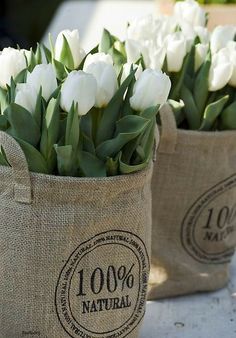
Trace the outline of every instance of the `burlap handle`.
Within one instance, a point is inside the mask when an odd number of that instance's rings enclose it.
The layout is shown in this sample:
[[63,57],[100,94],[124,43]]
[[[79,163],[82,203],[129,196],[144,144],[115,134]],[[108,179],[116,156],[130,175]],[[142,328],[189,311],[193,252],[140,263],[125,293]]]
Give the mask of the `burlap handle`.
[[158,152],[160,153],[164,153],[171,154],[175,152],[177,141],[178,134],[177,129],[175,118],[173,112],[171,108],[168,104],[164,104],[160,110],[160,117],[162,125],[161,128],[161,132],[160,143],[158,148]]
[[27,161],[23,151],[20,146],[15,140],[15,139],[4,132],[0,131],[0,147],[2,146],[6,154],[7,159],[12,168],[13,172],[13,181],[14,197],[15,201],[20,203],[31,204],[32,202],[31,184],[30,173],[28,167]]

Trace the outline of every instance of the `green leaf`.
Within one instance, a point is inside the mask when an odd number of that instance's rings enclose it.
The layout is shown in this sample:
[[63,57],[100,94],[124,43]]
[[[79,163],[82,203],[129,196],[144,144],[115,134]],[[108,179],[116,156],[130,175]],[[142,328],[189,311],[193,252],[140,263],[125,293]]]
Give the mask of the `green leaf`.
[[59,137],[60,121],[60,110],[59,106],[60,98],[59,96],[57,100],[52,98],[49,103],[43,120],[42,131],[42,133],[40,145],[40,150],[46,160],[50,173],[52,173],[55,167],[56,163],[56,156],[54,146],[58,141]]
[[78,115],[77,110],[75,107],[74,102],[68,114],[67,119],[66,133],[65,140],[65,145],[71,145],[74,152],[75,151],[76,151],[78,147],[80,134],[80,119]]
[[236,102],[233,102],[233,103],[224,109],[220,116],[221,128],[222,129],[231,130],[235,130],[236,128]]
[[103,113],[98,129],[97,134],[97,138],[96,143],[99,144],[106,140],[110,139],[113,136],[115,128],[115,124],[119,117],[120,112],[123,102],[123,98],[126,91],[130,84],[134,78],[135,74],[134,70],[125,80],[120,87],[109,103],[107,107],[104,109]]
[[109,157],[113,157],[130,141],[135,138],[143,132],[147,126],[150,121],[139,116],[134,115],[130,115],[122,118],[116,124],[117,128],[116,129],[116,137],[112,139],[106,141],[99,145],[96,150],[97,156],[103,160]]
[[1,146],[0,148],[0,165],[5,166],[10,166],[6,158],[6,155],[3,148]]
[[60,56],[59,58],[62,64],[63,63],[68,69],[73,70],[75,66],[73,56],[68,42],[65,36],[63,34],[63,43]]
[[41,64],[42,62],[42,53],[41,46],[38,42],[37,44],[37,47],[35,55],[36,60],[36,64]]
[[109,157],[108,159],[107,157],[106,166],[107,176],[114,176],[118,175],[119,171],[119,159],[117,155],[114,159]]
[[8,128],[7,132],[14,137],[18,138],[36,147],[40,139],[40,131],[39,127],[36,122],[32,116],[33,115],[24,108],[12,102],[4,112],[4,115],[7,119],[10,125],[9,130]]
[[169,98],[173,100],[177,101],[181,98],[180,95],[183,83],[184,83],[185,77],[187,73],[189,65],[191,61],[191,53],[188,53],[185,57],[181,71],[177,74],[174,82],[172,85],[172,89]]
[[55,69],[57,77],[60,80],[64,80],[67,76],[67,72],[65,66],[60,62],[54,59],[53,59],[52,63]]
[[201,117],[196,106],[196,104],[192,95],[192,94],[188,88],[184,85],[182,86],[181,95],[182,100],[183,98],[184,106],[184,110],[189,126],[190,129],[195,130],[199,129],[201,122]]
[[[134,76],[128,87],[127,91],[123,105],[122,110],[122,116],[130,115],[134,114],[134,110],[131,108],[130,103],[130,98],[132,97],[133,93],[133,91],[134,85],[136,81],[135,76]],[[132,73],[134,71],[132,65],[130,71]],[[122,76],[122,73],[121,74]]]
[[221,113],[223,109],[229,98],[228,94],[217,101],[208,105],[205,110],[203,120],[201,125],[200,130],[205,131],[211,130],[217,118]]
[[178,126],[184,121],[185,117],[184,111],[183,110],[184,106],[184,102],[182,100],[178,101],[180,102],[172,100],[168,100],[169,105],[170,105],[172,110],[174,113],[176,121],[177,126]]
[[108,53],[111,55],[114,62],[114,66],[117,74],[118,76],[120,72],[123,66],[123,65],[126,61],[126,57],[113,46],[109,49]]
[[15,78],[14,80],[15,84],[20,83],[24,83],[26,82],[27,74],[28,69],[27,71],[27,69],[23,69]]
[[59,175],[64,176],[69,176],[73,175],[74,170],[73,169],[73,150],[71,145],[62,146],[54,145],[57,156],[57,164]]
[[8,128],[9,127],[7,119],[4,115],[0,115],[0,130],[2,131],[6,131]]
[[203,116],[204,111],[208,97],[209,92],[208,91],[208,83],[209,75],[211,64],[211,60],[210,53],[207,57],[206,61],[204,63],[201,67],[197,74],[194,85],[194,92],[193,90],[194,98],[195,102],[199,112],[200,116]]
[[29,168],[30,171],[39,173],[48,174],[48,170],[46,162],[40,152],[30,144],[19,138],[15,137],[15,138],[20,145],[26,157],[26,158]]
[[119,159],[119,170],[121,174],[129,174],[145,169],[148,165],[150,161],[150,158],[148,158],[143,162],[139,164],[133,165],[128,164],[124,162],[123,163],[122,156],[122,152],[120,152]]
[[52,61],[52,54],[50,50],[43,44],[44,45],[42,45],[44,53],[47,63],[51,63]]
[[155,118],[159,110],[160,106],[161,105],[156,105],[158,106],[153,106],[146,109],[142,112],[141,112],[140,116],[144,118],[149,120],[153,120],[153,118]]
[[114,39],[108,30],[104,29],[103,32],[100,44],[99,45],[99,52],[102,52],[107,54],[109,50],[113,45],[115,41],[114,40]]
[[88,152],[83,151],[79,152],[79,165],[85,177],[106,177],[106,168],[105,163],[98,158],[94,155]]
[[3,113],[5,109],[6,109],[8,105],[7,98],[7,91],[0,87],[0,109],[1,113]]

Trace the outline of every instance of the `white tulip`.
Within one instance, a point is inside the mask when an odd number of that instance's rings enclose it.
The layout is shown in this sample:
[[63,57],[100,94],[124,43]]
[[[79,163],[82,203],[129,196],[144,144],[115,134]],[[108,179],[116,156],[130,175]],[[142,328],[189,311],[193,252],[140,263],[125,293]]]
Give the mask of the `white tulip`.
[[57,82],[56,75],[53,66],[50,64],[41,64],[37,66],[33,69],[32,73],[28,73],[27,78],[27,84],[34,88],[37,93],[41,90],[39,89],[42,88],[42,97],[47,101],[48,101],[50,97],[57,88],[58,87]]
[[184,0],[186,1],[177,2],[175,5],[174,10],[174,14],[178,22],[180,23],[184,21],[188,22],[192,26],[205,26],[206,24],[206,13],[204,9],[199,5],[197,1],[191,0]]
[[205,27],[200,26],[196,26],[195,28],[194,26],[194,31],[197,37],[198,36],[199,38],[201,43],[204,44],[208,44],[210,40],[210,34],[209,30]]
[[234,87],[236,87],[236,42],[234,41],[232,41],[227,44],[227,48],[229,52],[229,55],[233,69],[231,77],[229,81],[229,84]]
[[186,40],[184,36],[181,32],[176,32],[167,36],[165,41],[166,51],[167,63],[168,71],[171,72],[178,72],[181,70],[183,63],[185,57],[187,53],[187,44]]
[[225,48],[229,41],[233,41],[236,33],[236,27],[234,26],[227,25],[223,26],[217,26],[212,33],[211,38],[211,49],[212,53],[217,53],[220,49]]
[[149,65],[148,63],[149,68],[157,70],[161,70],[163,66],[166,54],[166,51],[164,47],[151,47],[149,51],[149,60],[150,58]]
[[114,67],[109,63],[105,63],[107,62],[99,61],[101,62],[92,63],[87,66],[87,67],[83,69],[88,73],[93,75],[97,82],[97,90],[95,106],[98,108],[101,108],[106,106],[114,95],[117,90],[118,86],[117,78],[116,73]]
[[11,78],[15,78],[21,71],[27,67],[26,60],[26,58],[23,51],[21,50],[16,49],[12,48],[4,48],[2,52],[0,54],[0,87],[6,89],[8,84],[10,86]]
[[209,79],[209,90],[212,91],[216,91],[221,89],[225,87],[231,78],[232,76],[233,70],[233,66],[230,59],[229,52],[227,48],[223,48],[225,49],[221,49],[218,53],[212,55],[212,62],[210,70]]
[[[78,68],[81,62],[85,56],[85,51],[81,48],[80,43],[79,34],[78,30],[72,30],[74,31],[66,30],[62,30],[57,37],[55,45],[55,59],[61,62],[71,69],[75,69]],[[62,53],[63,51],[64,40],[63,36],[64,36],[68,43],[73,59],[73,65],[69,65],[68,63],[64,62]]]
[[125,63],[123,66],[122,74],[121,78],[121,82],[122,84],[129,75],[131,70],[131,67],[133,67],[133,70],[136,70],[135,75],[136,80],[138,80],[140,77],[143,71],[143,69],[141,65],[139,64],[138,66],[137,64]]
[[141,18],[139,18],[130,23],[130,24],[127,29],[127,38],[130,39],[140,41],[144,41],[148,40],[154,36],[156,36],[157,30],[157,25],[152,15],[148,15]]
[[65,81],[62,87],[61,94],[61,107],[64,111],[69,112],[71,108],[73,103],[78,107],[78,115],[81,116],[87,114],[90,109],[95,105],[95,100],[97,92],[97,85],[96,80],[93,75],[86,73],[82,71],[72,71],[68,76]]
[[86,58],[84,63],[84,67],[83,68],[85,72],[90,64],[100,62],[105,62],[105,63],[113,65],[113,60],[111,56],[111,55],[103,53],[97,53],[93,54],[89,54]]
[[195,72],[199,71],[198,70],[204,62],[206,58],[209,49],[209,45],[205,44],[202,44],[200,43],[195,46]]
[[140,58],[142,54],[142,47],[141,42],[130,39],[127,39],[125,42],[125,48],[127,56],[127,62],[129,63],[133,63],[137,62]]
[[133,96],[130,99],[130,104],[132,108],[136,111],[142,111],[152,106],[161,105],[166,102],[170,92],[171,84],[169,77],[165,74],[160,71],[150,69],[146,69],[141,75],[137,81],[134,86]]
[[37,97],[39,93],[37,93],[33,87],[26,83],[18,83],[16,89],[15,103],[21,106],[27,110],[31,113],[33,113],[35,110],[37,101]]

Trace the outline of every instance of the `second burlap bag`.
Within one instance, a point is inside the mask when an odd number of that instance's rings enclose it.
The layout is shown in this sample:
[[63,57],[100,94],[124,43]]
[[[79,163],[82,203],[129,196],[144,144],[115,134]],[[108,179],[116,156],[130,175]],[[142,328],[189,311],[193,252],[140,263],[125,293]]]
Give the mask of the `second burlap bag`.
[[161,112],[162,125],[161,130],[161,139],[157,154],[158,159],[155,166],[152,185],[153,195],[153,222],[151,275],[149,285],[149,299],[155,299],[217,289],[226,285],[229,279],[229,264],[233,255],[236,242],[236,131],[208,132],[203,132],[177,129],[174,116],[169,106],[164,106]]

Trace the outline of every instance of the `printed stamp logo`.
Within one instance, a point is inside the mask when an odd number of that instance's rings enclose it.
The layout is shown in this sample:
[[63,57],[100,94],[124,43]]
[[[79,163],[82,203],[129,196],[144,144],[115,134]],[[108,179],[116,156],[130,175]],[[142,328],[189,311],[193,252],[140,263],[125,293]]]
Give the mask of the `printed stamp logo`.
[[221,264],[228,263],[234,252],[234,248],[236,244],[236,189],[236,174],[235,174],[211,188],[198,199],[191,207],[188,211],[182,223],[181,236],[182,244],[186,251],[196,260],[202,263],[211,264]]
[[91,239],[81,244],[71,255],[62,270],[57,284],[55,296],[55,303],[59,321],[67,333],[74,338],[80,337],[89,338],[115,338],[128,336],[137,326],[143,317],[145,312],[145,303],[148,284],[149,270],[149,260],[146,248],[142,240],[134,234],[123,231],[109,231],[97,235]]

